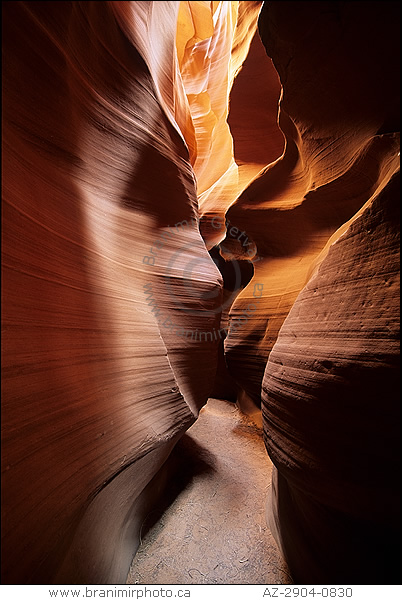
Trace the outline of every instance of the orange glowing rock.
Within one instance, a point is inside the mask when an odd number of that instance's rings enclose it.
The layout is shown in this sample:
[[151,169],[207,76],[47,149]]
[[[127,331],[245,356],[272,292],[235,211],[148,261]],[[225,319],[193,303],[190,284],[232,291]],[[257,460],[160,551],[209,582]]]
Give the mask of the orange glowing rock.
[[[233,303],[228,319],[235,323],[253,299],[257,282],[263,293],[244,327],[230,329],[225,344],[228,369],[240,387],[239,405],[251,413],[260,405],[262,389],[264,426],[268,451],[278,471],[268,511],[270,524],[290,566],[295,583],[321,583],[351,581],[358,583],[398,583],[399,435],[394,423],[399,422],[398,362],[399,316],[399,263],[395,256],[399,240],[399,185],[400,153],[399,126],[398,5],[392,2],[369,4],[363,12],[359,3],[334,4],[328,3],[266,2],[260,16],[259,31],[282,81],[279,124],[286,138],[283,156],[265,168],[228,210],[225,218],[256,247],[254,278]],[[228,257],[247,257],[247,246],[229,232],[223,243]]]
[[[396,296],[395,229],[396,175],[399,170],[399,95],[394,76],[397,34],[394,2],[363,3],[245,2],[4,2],[3,185],[3,356],[2,361],[3,582],[9,584],[43,583],[78,584],[124,583],[139,537],[140,526],[159,483],[154,479],[178,439],[194,421],[213,388],[217,366],[224,367],[222,328],[230,330],[225,341],[226,360],[241,408],[259,415],[262,387],[267,447],[279,471],[277,483],[287,490],[285,511],[274,492],[270,515],[277,538],[298,580],[318,584],[328,565],[317,571],[318,554],[302,552],[307,527],[298,535],[298,510],[310,510],[320,548],[327,530],[334,550],[343,548],[332,521],[313,511],[308,493],[324,512],[334,508],[353,532],[360,505],[369,524],[392,533],[394,513],[394,389],[389,389],[384,417],[372,397],[365,417],[364,353],[367,348],[373,369],[367,380],[380,396],[380,378],[394,382]],[[337,449],[344,416],[349,416],[339,387],[328,397],[334,353],[342,363],[356,393],[345,397],[359,408],[350,423],[361,429],[357,451],[352,436]],[[370,501],[369,477],[360,474],[352,481],[371,439],[380,439],[381,448],[374,462],[383,487]],[[239,281],[229,288],[207,251],[222,241],[218,259],[238,259]],[[306,562],[300,563],[288,543],[292,539]],[[304,413],[291,390],[302,390]],[[354,503],[344,503],[342,489],[354,496]],[[368,300],[375,304],[357,308],[356,298]],[[331,432],[325,402],[337,428]],[[257,19],[267,53],[256,35]],[[382,277],[389,261],[393,277]],[[324,441],[317,438],[317,431],[327,431]]]
[[238,169],[234,157],[232,136],[227,120],[229,108],[229,95],[234,81],[247,55],[251,41],[256,31],[258,15],[262,2],[180,2],[176,42],[181,77],[188,102],[195,134],[196,154],[193,165],[197,183],[198,202],[201,216],[210,212],[214,215],[222,217],[239,192]]

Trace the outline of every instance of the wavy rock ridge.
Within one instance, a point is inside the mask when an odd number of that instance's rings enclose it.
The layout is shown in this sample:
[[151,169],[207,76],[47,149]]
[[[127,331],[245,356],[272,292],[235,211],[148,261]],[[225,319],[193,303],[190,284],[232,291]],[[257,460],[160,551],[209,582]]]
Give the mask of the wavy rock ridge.
[[[207,253],[197,226],[198,213],[195,182],[181,130],[173,116],[174,101],[165,94],[178,88],[169,78],[176,55],[175,40],[178,3],[21,3],[6,3],[4,17],[7,24],[5,31],[3,205],[3,495],[3,577],[8,583],[92,583],[124,582],[138,538],[142,507],[141,493],[168,455],[175,441],[194,420],[210,392],[216,367],[217,341],[208,339],[201,344],[193,343],[186,331],[210,332],[218,324],[214,308],[219,300],[221,276]],[[184,285],[186,260],[197,262],[189,293]],[[156,31],[160,54],[155,57],[152,37],[143,36],[144,27]],[[127,8],[126,22],[132,37],[127,40],[118,23]],[[165,38],[157,34],[163,18]],[[130,28],[130,15],[137,26]],[[172,324],[163,326],[169,316]]]
[[[398,583],[399,545],[399,345],[400,326],[399,291],[399,181],[400,157],[398,25],[399,6],[395,3],[369,3],[362,12],[359,3],[321,3],[265,2],[259,18],[260,35],[282,81],[279,123],[286,140],[283,155],[263,170],[227,212],[227,219],[255,243],[258,254],[254,277],[232,306],[230,317],[234,321],[252,300],[257,282],[262,294],[255,311],[243,328],[230,330],[225,344],[228,369],[242,389],[239,401],[249,413],[262,403],[266,448],[276,468],[267,516],[296,583]],[[242,252],[237,239],[227,239],[237,256]]]
[[[399,269],[398,256],[399,157],[398,2],[352,3],[324,2],[266,2],[219,2],[4,2],[2,337],[3,583],[124,583],[137,542],[140,526],[158,486],[156,475],[180,436],[194,422],[213,389],[217,367],[224,369],[222,350],[224,344],[227,370],[220,383],[238,392],[239,407],[263,417],[267,450],[275,466],[267,518],[297,583],[389,583],[397,578],[398,463]],[[219,244],[220,256],[233,261],[236,282],[229,287],[211,259]],[[257,20],[266,55],[256,34]]]

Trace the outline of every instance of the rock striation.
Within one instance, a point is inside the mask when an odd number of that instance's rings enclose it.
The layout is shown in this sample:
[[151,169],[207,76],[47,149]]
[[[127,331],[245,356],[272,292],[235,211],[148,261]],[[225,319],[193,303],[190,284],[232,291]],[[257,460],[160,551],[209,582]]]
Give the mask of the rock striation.
[[399,382],[400,337],[399,304],[400,285],[399,180],[398,173],[380,193],[363,207],[358,216],[330,246],[326,257],[297,298],[284,323],[269,357],[264,376],[262,392],[265,439],[268,452],[276,467],[268,510],[268,520],[283,551],[295,580],[301,583],[345,583],[362,584],[399,583],[400,538],[398,525],[400,509],[399,488],[400,467],[399,436],[400,421]]
[[242,409],[261,421],[261,403],[266,447],[275,466],[267,517],[296,583],[397,583],[399,399],[399,259],[399,3],[393,2],[144,2],[3,2],[3,66],[2,423],[2,577],[5,584],[124,584],[139,538],[140,527],[160,487],[157,475],[178,440],[194,421],[214,389],[236,401]]
[[[191,119],[184,91],[174,83],[176,54],[175,39],[179,2],[75,2],[57,3],[8,2],[4,4],[3,190],[2,361],[3,583],[124,583],[138,539],[139,526],[150,500],[145,489],[182,433],[194,422],[213,385],[219,341],[210,334],[217,325],[222,281],[199,233],[196,185],[183,132]],[[197,343],[194,332],[204,335],[203,343]]]
[[330,237],[362,207],[399,169],[399,62],[397,21],[398,3],[370,3],[362,15],[358,4],[271,2],[264,5],[259,18],[259,32],[280,78],[282,86],[279,115],[279,125],[285,137],[285,150],[279,158],[265,167],[227,211],[226,218],[244,237],[229,234],[223,244],[234,256],[246,258],[252,245],[256,248],[255,258],[251,255],[255,270],[254,280],[239,296],[232,308],[233,319],[242,313],[252,297],[255,283],[261,284],[261,301],[247,329],[232,332],[226,343],[227,361],[238,382],[256,405],[260,405],[261,384],[266,363],[281,326],[298,294],[307,282],[322,250]]
[[[228,320],[235,323],[255,296],[256,284],[261,292],[255,310],[243,327],[230,329],[225,345],[227,367],[241,389],[237,402],[248,412],[256,411],[262,399],[266,446],[276,468],[268,511],[268,519],[286,558],[296,583],[398,583],[399,537],[399,347],[399,264],[397,254],[399,243],[399,95],[398,6],[395,2],[368,4],[363,12],[357,3],[265,2],[259,18],[259,32],[282,82],[279,123],[286,140],[283,155],[265,168],[229,209],[225,217],[255,245],[254,278],[233,303]],[[247,245],[229,235],[223,244],[233,249],[232,256],[247,256]]]

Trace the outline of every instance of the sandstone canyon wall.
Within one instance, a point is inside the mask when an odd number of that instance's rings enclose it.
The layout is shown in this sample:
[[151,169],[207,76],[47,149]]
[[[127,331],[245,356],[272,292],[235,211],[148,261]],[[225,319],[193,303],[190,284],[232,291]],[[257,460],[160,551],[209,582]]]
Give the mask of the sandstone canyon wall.
[[[259,415],[262,398],[266,448],[276,468],[268,512],[268,520],[297,582],[386,583],[395,577],[398,455],[398,247],[399,95],[398,2],[264,2],[235,2],[4,2],[3,13],[2,478],[3,583],[123,583],[138,542],[140,526],[157,486],[153,479],[181,434],[192,424],[214,388],[217,367],[226,373],[220,384],[237,394],[240,407]],[[221,276],[210,255],[218,252],[229,261]],[[232,287],[224,276],[231,263],[237,274]],[[228,325],[224,358],[221,325]],[[258,19],[261,41],[254,37]]]
[[[207,252],[197,225],[199,217],[194,172],[190,162],[196,153],[194,127],[178,67],[175,42],[179,2],[68,2],[64,3],[6,2],[4,6],[3,271],[2,290],[3,326],[2,361],[3,581],[9,583],[123,583],[138,540],[139,525],[150,498],[140,495],[168,455],[175,441],[196,418],[211,391],[215,373],[218,342],[209,334],[218,326],[221,276]],[[189,335],[197,330],[205,335],[201,344]]]
[[[277,468],[267,516],[297,583],[374,583],[399,582],[399,281],[399,7],[398,3],[265,2],[259,18],[259,33],[283,84],[278,122],[285,137],[284,155],[264,169],[228,210],[225,218],[237,228],[222,244],[236,256],[247,255],[236,231],[244,231],[257,250],[254,278],[234,302],[229,317],[232,323],[246,313],[251,301],[257,307],[242,327],[232,327],[224,344],[229,371],[240,387],[239,402],[248,412],[255,412],[262,399],[264,428],[267,450]],[[255,301],[255,289],[259,284],[260,299]]]
[[267,519],[279,542],[296,581],[310,583],[347,582],[359,584],[400,583],[399,522],[400,507],[398,483],[400,467],[399,428],[399,274],[399,176],[363,207],[358,217],[330,247],[327,256],[299,295],[287,317],[269,357],[263,380],[263,412],[267,450],[276,466]]

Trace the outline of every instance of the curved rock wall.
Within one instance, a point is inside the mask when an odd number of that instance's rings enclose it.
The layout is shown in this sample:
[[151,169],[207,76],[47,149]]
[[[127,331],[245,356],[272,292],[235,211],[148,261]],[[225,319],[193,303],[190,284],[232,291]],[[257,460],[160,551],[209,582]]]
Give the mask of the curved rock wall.
[[[229,315],[232,325],[225,343],[227,368],[242,389],[237,402],[248,412],[256,411],[262,396],[264,431],[268,451],[277,468],[268,511],[269,522],[285,555],[296,583],[397,583],[399,554],[399,388],[399,264],[397,254],[399,242],[399,97],[398,4],[393,2],[365,4],[326,2],[265,2],[258,24],[264,44],[280,76],[282,87],[279,122],[286,139],[284,154],[261,173],[230,208],[225,217],[243,234],[243,240],[230,231],[223,244],[236,257],[248,255],[248,242],[255,247],[253,280],[236,300]],[[251,301],[257,308],[247,315]],[[246,314],[242,327],[235,325]]]
[[225,236],[224,229],[210,224],[213,219],[224,222],[225,212],[239,194],[242,181],[234,151],[232,134],[228,121],[230,95],[235,78],[239,72],[248,53],[257,28],[257,19],[262,2],[180,2],[177,36],[178,58],[183,85],[188,101],[196,138],[196,157],[193,163],[197,184],[197,193],[201,219],[201,229],[204,240],[209,250]]
[[[367,202],[378,187],[384,186],[399,166],[398,154],[399,144],[398,100],[399,96],[398,3],[368,3],[363,12],[357,3],[316,2],[273,2],[265,3],[259,18],[259,32],[283,84],[278,122],[285,137],[285,148],[281,157],[267,166],[228,210],[226,218],[238,231],[228,235],[223,244],[235,257],[252,258],[255,270],[254,280],[238,297],[231,310],[233,320],[242,315],[253,298],[255,284],[260,285],[260,296],[255,313],[243,328],[231,331],[226,342],[227,363],[238,383],[258,407],[260,403],[261,384],[266,363],[281,326],[300,291],[309,279],[311,269],[329,238]],[[255,247],[257,254],[249,252]]]
[[[198,415],[199,408],[206,402],[214,381],[218,343],[211,334],[220,319],[216,311],[223,282],[200,237],[195,180],[182,130],[191,118],[184,92],[175,83],[177,2],[114,3],[102,2],[43,3],[9,2],[4,4],[4,83],[2,303],[3,332],[2,357],[3,583],[123,583],[138,540],[141,515],[150,499],[140,495],[167,456],[173,444]],[[196,331],[205,336],[201,344],[192,336]]]
[[[245,411],[260,415],[261,389],[267,449],[277,468],[269,512],[272,527],[297,582],[318,583],[353,578],[355,583],[391,581],[394,572],[396,504],[396,361],[398,265],[396,257],[399,154],[398,3],[280,2],[261,2],[4,2],[3,123],[2,371],[3,583],[123,583],[138,542],[139,528],[157,486],[154,478],[178,438],[193,423],[213,388],[217,363],[224,368],[220,327],[231,325],[225,343],[227,365],[237,385],[223,377]],[[211,257],[219,243],[221,259],[242,261],[235,284],[222,278]],[[378,546],[390,551],[368,557],[368,530]],[[268,57],[254,37],[259,13],[259,29]],[[250,48],[251,64],[235,79]],[[234,84],[233,105],[229,113],[229,94]],[[335,554],[345,552],[341,567]]]
[[400,410],[399,387],[400,331],[399,297],[400,293],[399,173],[383,191],[370,201],[355,220],[329,248],[327,256],[299,295],[284,323],[269,357],[263,380],[263,414],[266,445],[270,456],[277,468],[268,516],[271,528],[275,532],[296,581],[302,583],[399,583],[399,544]]

